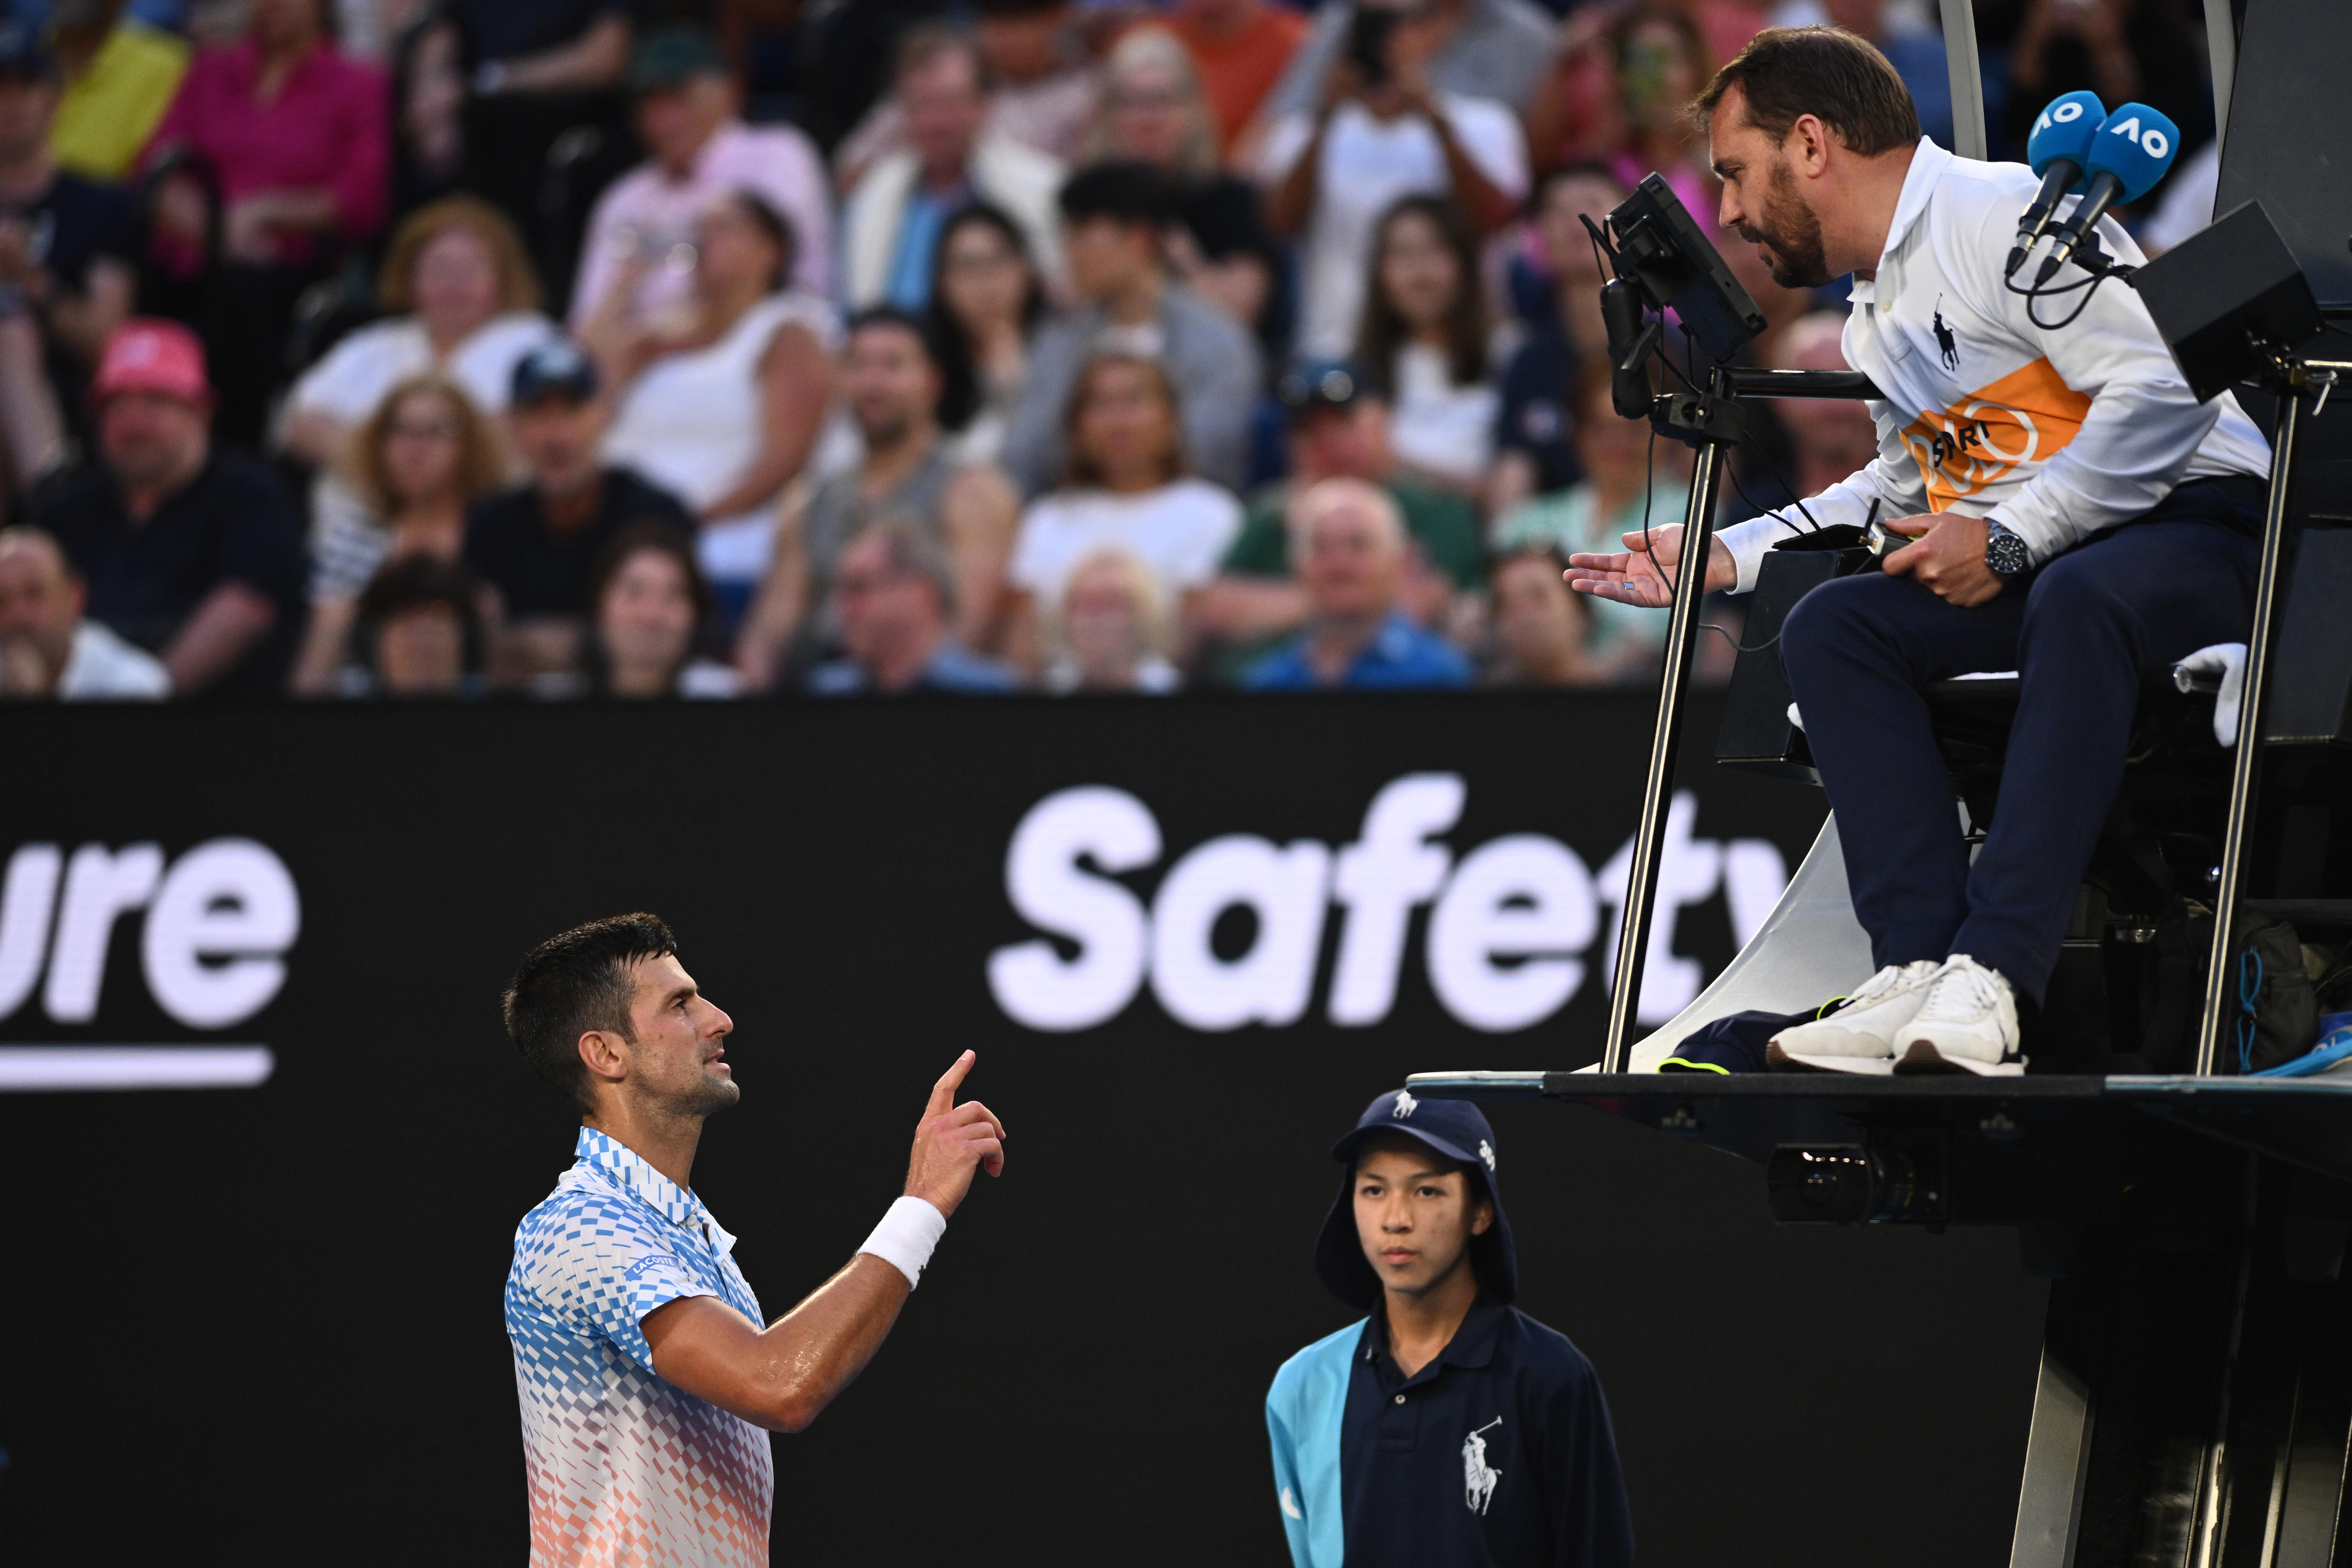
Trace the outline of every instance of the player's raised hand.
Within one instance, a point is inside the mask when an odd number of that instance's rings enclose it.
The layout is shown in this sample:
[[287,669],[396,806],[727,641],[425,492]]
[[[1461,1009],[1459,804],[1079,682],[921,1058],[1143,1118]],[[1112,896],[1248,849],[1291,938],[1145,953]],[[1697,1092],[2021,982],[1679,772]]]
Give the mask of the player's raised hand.
[[1004,1164],[1003,1124],[978,1100],[956,1104],[955,1094],[976,1060],[976,1053],[967,1049],[936,1083],[915,1136],[905,1194],[929,1202],[945,1216],[950,1216],[970,1189],[975,1170],[984,1167],[992,1176],[1000,1175]]
[[[1683,524],[1665,524],[1644,531],[1629,531],[1622,536],[1627,551],[1604,553],[1580,552],[1570,556],[1566,579],[1574,591],[1648,608],[1664,608],[1671,603],[1674,575],[1678,566]],[[1712,540],[1705,587],[1709,592],[1730,588],[1736,584],[1737,570],[1727,545]]]

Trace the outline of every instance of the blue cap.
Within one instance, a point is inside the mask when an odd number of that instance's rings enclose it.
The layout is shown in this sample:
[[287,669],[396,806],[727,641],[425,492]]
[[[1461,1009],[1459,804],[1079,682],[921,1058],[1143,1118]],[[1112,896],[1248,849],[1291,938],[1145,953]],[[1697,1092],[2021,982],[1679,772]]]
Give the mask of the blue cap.
[[1335,1296],[1352,1308],[1369,1311],[1381,1296],[1382,1286],[1362,1249],[1354,1217],[1352,1195],[1355,1157],[1362,1143],[1381,1133],[1402,1133],[1465,1165],[1493,1207],[1494,1226],[1470,1241],[1470,1258],[1480,1285],[1489,1296],[1507,1304],[1515,1299],[1517,1284],[1514,1242],[1499,1193],[1496,1141],[1489,1123],[1475,1105],[1466,1101],[1422,1098],[1401,1089],[1373,1100],[1353,1130],[1334,1144],[1331,1156],[1348,1167],[1316,1247],[1316,1265],[1319,1279]]
[[1286,374],[1276,385],[1276,395],[1289,419],[1294,421],[1322,409],[1347,409],[1371,391],[1359,372],[1345,361],[1328,360],[1307,363]]
[[510,402],[515,407],[525,407],[551,395],[560,395],[578,404],[592,401],[599,391],[595,365],[579,345],[565,338],[551,338],[533,347],[516,363],[511,377]]

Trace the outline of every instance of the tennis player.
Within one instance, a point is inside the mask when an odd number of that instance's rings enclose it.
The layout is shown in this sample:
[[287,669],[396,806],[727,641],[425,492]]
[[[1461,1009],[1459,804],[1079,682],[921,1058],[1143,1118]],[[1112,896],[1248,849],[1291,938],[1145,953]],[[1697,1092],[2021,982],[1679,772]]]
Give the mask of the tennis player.
[[917,1131],[905,1192],[851,1262],[792,1310],[770,1323],[730,1255],[734,1242],[691,1189],[689,1176],[704,1120],[741,1098],[724,1051],[732,1020],[699,993],[662,920],[641,912],[596,921],[551,938],[524,959],[503,999],[508,1031],[529,1064],[583,1109],[574,1164],[520,1226],[504,1300],[520,1401],[534,1566],[767,1565],[774,1476],[768,1431],[801,1431],[861,1372],[881,1344],[978,1169],[1002,1173],[1004,1130],[985,1106],[954,1100],[976,1057],[966,1050],[935,1086]]
[[1494,1132],[1476,1106],[1395,1091],[1378,1097],[1331,1152],[1347,1171],[1316,1247],[1317,1272],[1332,1294],[1370,1316],[1302,1350],[1281,1367],[1266,1400],[1278,1500],[1295,1568],[1627,1568],[1633,1558],[1632,1526],[1609,1415],[1597,1373],[1569,1339],[1511,1306],[1517,1286],[1512,1234],[1500,1200]]

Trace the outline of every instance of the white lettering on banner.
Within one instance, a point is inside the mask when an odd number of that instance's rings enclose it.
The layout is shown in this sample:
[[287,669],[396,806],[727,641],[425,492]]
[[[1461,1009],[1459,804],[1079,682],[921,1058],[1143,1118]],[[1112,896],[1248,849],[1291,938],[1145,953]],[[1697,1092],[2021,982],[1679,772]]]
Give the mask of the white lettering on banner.
[[153,891],[163,866],[160,847],[152,843],[134,844],[117,854],[94,842],[77,848],[68,863],[44,995],[45,1007],[50,1018],[60,1023],[86,1023],[95,1016],[113,927],[120,914],[142,907]]
[[[1174,1021],[1202,1031],[1295,1024],[1310,1006],[1329,907],[1343,911],[1326,1009],[1334,1025],[1377,1025],[1391,1013],[1416,906],[1430,905],[1425,959],[1431,987],[1447,1012],[1469,1027],[1501,1033],[1535,1026],[1567,1005],[1597,967],[1607,979],[1631,853],[1630,839],[1597,878],[1570,847],[1543,834],[1508,834],[1456,856],[1440,838],[1461,820],[1467,787],[1457,773],[1415,773],[1393,780],[1372,797],[1356,842],[1336,850],[1309,839],[1283,846],[1250,834],[1215,837],[1175,859],[1150,905],[1115,877],[1147,869],[1162,858],[1162,833],[1149,806],[1129,792],[1081,785],[1048,795],[1023,816],[1007,848],[1006,891],[1013,909],[1044,936],[998,949],[987,962],[991,992],[1006,1016],[1032,1029],[1060,1033],[1097,1026],[1118,1016],[1145,985]],[[1787,885],[1786,859],[1769,840],[1696,838],[1696,798],[1684,791],[1671,805],[1639,1018],[1662,1023],[1694,999],[1705,977],[1697,961],[1673,952],[1680,909],[1723,895],[1739,943],[1755,935]],[[1246,909],[1255,924],[1244,952],[1221,957],[1212,939],[1222,917]],[[1607,943],[1594,959],[1606,910]]]
[[[1593,879],[1581,860],[1567,847],[1543,835],[1517,835],[1492,840],[1465,858],[1433,912],[1428,932],[1430,978],[1442,1004],[1462,1022],[1495,1033],[1523,1028],[1551,1016],[1577,992],[1585,966],[1578,957],[1595,936],[1599,914]],[[1507,967],[1496,959],[1519,960]]]
[[152,903],[143,931],[142,960],[147,983],[163,1010],[184,1025],[205,1029],[227,1026],[255,1015],[279,992],[287,976],[283,956],[299,932],[299,898],[290,874],[271,850],[250,839],[223,838],[195,847],[173,863]]
[[1343,1026],[1369,1026],[1385,1017],[1392,1005],[1412,909],[1434,895],[1447,875],[1453,857],[1444,847],[1427,842],[1456,824],[1467,795],[1464,780],[1454,774],[1415,774],[1394,781],[1378,793],[1367,812],[1359,842],[1339,854],[1335,891],[1349,911],[1328,1007],[1331,1022]]
[[998,950],[988,962],[989,983],[1001,1008],[1016,1021],[1038,1030],[1066,1031],[1093,1027],[1122,1012],[1142,984],[1148,956],[1149,920],[1139,900],[1120,884],[1081,868],[1080,857],[1089,858],[1100,871],[1112,874],[1145,868],[1160,857],[1162,842],[1156,820],[1139,800],[1121,790],[1090,786],[1062,790],[1033,806],[1014,833],[1007,856],[1006,888],[1014,909],[1035,928],[1077,943],[1077,955],[1066,961],[1050,942],[1037,940]]
[[[1255,1022],[1279,1026],[1297,1022],[1309,1002],[1328,897],[1330,853],[1326,846],[1307,840],[1282,848],[1261,837],[1232,835],[1205,843],[1181,859],[1163,881],[1153,908],[1152,980],[1154,994],[1170,1016],[1196,1029],[1219,1031]],[[1211,946],[1212,930],[1225,910],[1238,907],[1251,910],[1257,924],[1247,952],[1232,961],[1218,958]]]
[[10,858],[5,881],[0,883],[0,1018],[14,1013],[31,994],[41,975],[48,940],[50,918],[63,861],[59,847],[52,844],[21,845]]
[[148,841],[112,850],[101,843],[83,844],[66,858],[55,843],[17,846],[0,881],[0,1019],[14,1014],[29,999],[46,967],[43,1008],[53,1023],[87,1025],[96,1017],[115,927],[122,914],[147,910],[141,946],[144,980],[163,1012],[190,1028],[220,1029],[248,1019],[273,1000],[286,981],[284,956],[299,932],[299,902],[293,878],[272,850],[248,838],[219,838],[194,847],[166,868],[161,846]]

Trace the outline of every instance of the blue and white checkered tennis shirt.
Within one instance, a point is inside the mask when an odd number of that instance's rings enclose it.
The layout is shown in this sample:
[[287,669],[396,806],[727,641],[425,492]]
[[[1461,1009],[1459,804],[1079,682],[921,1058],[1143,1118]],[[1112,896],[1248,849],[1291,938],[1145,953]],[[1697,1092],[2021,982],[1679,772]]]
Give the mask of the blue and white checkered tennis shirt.
[[583,1127],[575,1163],[519,1227],[504,1306],[514,1356],[527,1464],[533,1565],[766,1565],[773,1495],[772,1454],[766,1432],[661,1380],[639,1324],[658,1307],[688,1296],[717,1296],[761,1323],[760,1305],[730,1255],[735,1240],[696,1198],[604,1132]]

